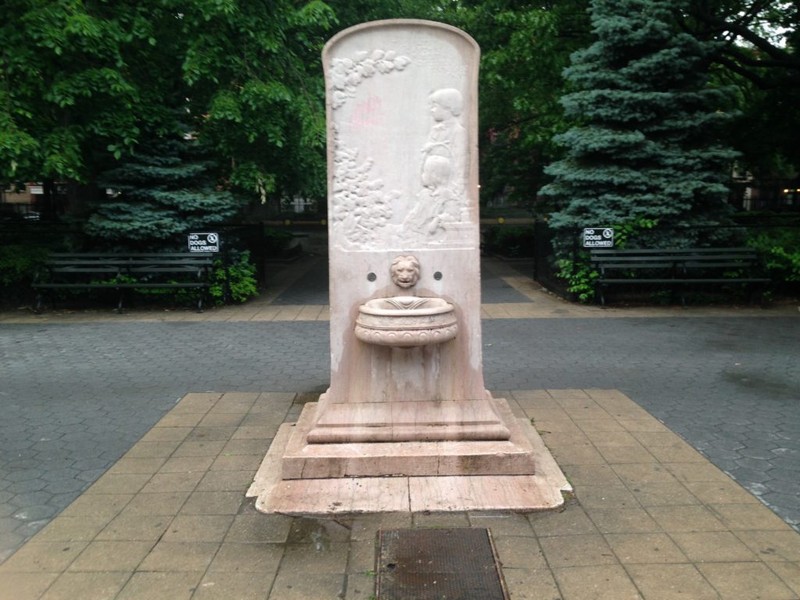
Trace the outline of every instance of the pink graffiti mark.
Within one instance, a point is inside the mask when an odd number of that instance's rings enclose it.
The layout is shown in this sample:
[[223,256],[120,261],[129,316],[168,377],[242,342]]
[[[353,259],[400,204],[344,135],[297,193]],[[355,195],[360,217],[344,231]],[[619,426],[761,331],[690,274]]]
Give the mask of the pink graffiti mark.
[[352,123],[357,127],[365,127],[374,126],[378,124],[380,120],[380,112],[382,101],[379,97],[372,96],[366,100],[357,104],[354,109],[351,119]]

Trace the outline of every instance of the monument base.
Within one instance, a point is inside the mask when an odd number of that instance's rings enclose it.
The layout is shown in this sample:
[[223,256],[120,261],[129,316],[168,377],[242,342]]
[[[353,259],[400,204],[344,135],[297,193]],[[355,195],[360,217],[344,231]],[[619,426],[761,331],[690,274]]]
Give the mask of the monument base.
[[512,475],[533,474],[536,469],[531,443],[517,424],[505,399],[482,400],[482,404],[492,404],[492,413],[506,432],[506,440],[463,439],[435,441],[384,441],[354,442],[343,439],[341,443],[310,443],[309,434],[319,430],[316,415],[319,405],[313,402],[305,406],[291,436],[282,460],[282,479],[304,479],[354,477],[468,475]]
[[321,396],[310,431],[303,431],[303,443],[316,444],[357,443],[366,442],[499,441],[509,440],[510,433],[494,402],[487,394],[487,398],[476,400],[448,401],[406,401],[382,402],[325,403],[325,393]]
[[[496,399],[497,404],[513,435],[508,442],[466,442],[347,444],[346,457],[343,444],[339,456],[309,456],[309,452],[315,452],[332,444],[306,444],[299,448],[304,422],[311,424],[316,405],[308,404],[296,425],[286,424],[281,427],[261,465],[248,492],[248,497],[257,497],[256,507],[260,512],[287,514],[333,514],[377,512],[492,510],[534,511],[557,508],[564,503],[564,493],[571,491],[571,487],[536,430],[526,419],[514,418],[505,400]],[[362,471],[360,475],[324,475],[324,469],[346,473]],[[498,448],[498,444],[518,453],[509,457]],[[369,472],[397,473],[397,476],[370,476]],[[490,459],[490,447],[501,452]],[[525,465],[518,474],[513,473],[516,466]],[[405,450],[398,455],[396,446],[400,446]],[[473,454],[462,454],[473,446]],[[477,473],[472,469],[476,465],[482,465]],[[296,476],[286,478],[284,471]],[[496,472],[488,472],[493,463]],[[320,468],[315,477],[310,474]]]

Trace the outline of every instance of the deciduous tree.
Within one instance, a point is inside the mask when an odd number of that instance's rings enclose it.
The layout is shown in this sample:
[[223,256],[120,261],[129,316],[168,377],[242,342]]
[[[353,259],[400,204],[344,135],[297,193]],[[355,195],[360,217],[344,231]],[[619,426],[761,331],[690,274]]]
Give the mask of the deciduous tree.
[[483,202],[491,203],[501,198],[532,208],[536,192],[543,183],[543,167],[560,152],[551,142],[554,134],[566,128],[559,100],[564,91],[563,69],[568,65],[570,53],[591,42],[586,0],[562,0],[558,2],[519,2],[511,0],[460,2],[458,9],[450,12],[454,24],[462,27],[476,38],[482,49],[480,81],[481,163],[481,194]]
[[[105,2],[89,4],[65,0],[7,0],[0,9],[0,97],[0,176],[6,180],[55,178],[85,181],[91,176],[93,161],[100,152],[119,152],[132,148],[138,137],[141,121],[154,110],[144,105],[147,99],[131,66],[137,60],[147,63],[156,40],[153,24],[163,12],[157,2],[115,2],[113,8]],[[155,71],[152,79],[162,82]]]
[[325,151],[324,91],[319,55],[335,16],[326,4],[318,0],[300,3],[287,0],[277,0],[267,3],[254,0],[200,0],[185,5],[181,14],[182,34],[186,42],[183,72],[191,114],[195,116],[197,132],[228,165],[231,183],[258,194],[264,202],[297,195],[324,197]]

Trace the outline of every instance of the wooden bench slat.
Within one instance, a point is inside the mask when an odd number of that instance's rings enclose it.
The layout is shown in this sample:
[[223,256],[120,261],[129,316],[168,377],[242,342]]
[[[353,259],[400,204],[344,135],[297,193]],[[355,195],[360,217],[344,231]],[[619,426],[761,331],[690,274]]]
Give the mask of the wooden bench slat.
[[[605,304],[605,288],[610,285],[647,284],[664,285],[681,292],[681,300],[685,305],[685,293],[688,286],[711,284],[767,284],[770,278],[755,275],[762,265],[759,254],[751,248],[741,247],[725,248],[678,248],[656,249],[592,249],[590,255],[591,264],[601,272],[595,283],[601,304]],[[724,277],[725,270],[736,270],[745,272],[738,276]]]
[[[72,289],[114,289],[120,291],[118,310],[122,310],[123,300],[122,290],[149,289],[196,289],[200,292],[197,303],[198,311],[202,311],[205,291],[211,285],[208,280],[214,260],[211,256],[184,252],[166,253],[87,253],[52,253],[46,264],[46,280],[36,279],[31,286],[38,291],[36,309],[41,310],[43,290]],[[172,274],[183,281],[157,281]],[[109,277],[132,278],[136,281],[118,281]],[[106,279],[96,280],[102,274]]]

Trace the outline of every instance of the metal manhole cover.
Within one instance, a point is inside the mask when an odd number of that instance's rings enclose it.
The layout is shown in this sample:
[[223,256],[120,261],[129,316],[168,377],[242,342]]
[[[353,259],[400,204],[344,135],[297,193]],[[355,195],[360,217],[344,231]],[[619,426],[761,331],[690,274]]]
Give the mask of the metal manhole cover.
[[378,531],[378,555],[376,593],[378,600],[507,600],[489,530],[482,528],[454,528],[450,529],[399,529]]

